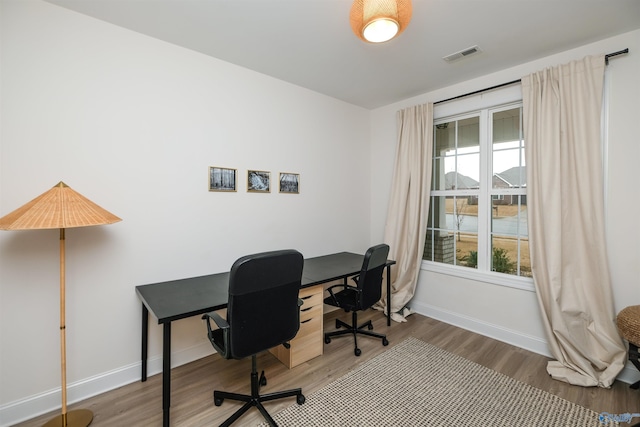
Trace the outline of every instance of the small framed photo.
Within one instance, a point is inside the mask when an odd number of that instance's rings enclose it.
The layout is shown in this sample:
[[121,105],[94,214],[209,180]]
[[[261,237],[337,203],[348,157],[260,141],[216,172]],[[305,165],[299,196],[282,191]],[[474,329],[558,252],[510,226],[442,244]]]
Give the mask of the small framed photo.
[[258,192],[267,193],[271,191],[270,182],[270,172],[253,170],[247,170],[247,192]]
[[282,193],[295,194],[299,194],[299,185],[300,175],[296,173],[282,173],[281,171],[279,178],[279,192]]
[[209,167],[209,191],[232,192],[236,192],[236,184],[237,180],[236,177],[237,173],[236,169],[217,167]]

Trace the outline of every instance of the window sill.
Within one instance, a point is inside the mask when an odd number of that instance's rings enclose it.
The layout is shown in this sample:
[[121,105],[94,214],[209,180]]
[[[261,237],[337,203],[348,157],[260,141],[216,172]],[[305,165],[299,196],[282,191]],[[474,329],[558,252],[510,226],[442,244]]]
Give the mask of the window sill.
[[532,278],[515,276],[499,273],[478,270],[465,267],[455,266],[429,261],[422,260],[421,270],[478,281],[500,286],[503,286],[528,291],[535,292],[535,289]]

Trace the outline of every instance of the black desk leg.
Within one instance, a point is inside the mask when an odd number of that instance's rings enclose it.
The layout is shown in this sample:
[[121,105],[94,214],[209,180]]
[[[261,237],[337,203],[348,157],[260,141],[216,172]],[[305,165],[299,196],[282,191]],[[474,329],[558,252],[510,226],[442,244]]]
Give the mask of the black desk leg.
[[391,267],[387,265],[387,320],[387,326],[391,326],[391,270],[390,272]]
[[141,382],[145,382],[147,379],[147,369],[148,347],[148,310],[146,306],[142,303],[142,317],[141,334],[142,338],[141,355],[141,364],[142,368],[141,377]]
[[170,406],[171,388],[170,384],[171,378],[171,322],[165,322],[163,330],[163,427],[169,427],[170,423]]

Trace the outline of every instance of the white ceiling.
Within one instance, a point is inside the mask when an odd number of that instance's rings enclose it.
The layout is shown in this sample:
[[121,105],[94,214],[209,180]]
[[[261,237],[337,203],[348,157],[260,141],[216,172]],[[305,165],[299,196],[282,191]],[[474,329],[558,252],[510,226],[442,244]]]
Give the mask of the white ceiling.
[[[405,32],[392,41],[377,45],[361,42],[352,32],[349,22],[350,0],[46,0],[51,3],[181,46],[185,47],[366,108],[371,109],[602,39],[640,28],[640,0],[413,0],[413,18]],[[442,57],[478,44],[481,52],[452,63],[445,62]]]

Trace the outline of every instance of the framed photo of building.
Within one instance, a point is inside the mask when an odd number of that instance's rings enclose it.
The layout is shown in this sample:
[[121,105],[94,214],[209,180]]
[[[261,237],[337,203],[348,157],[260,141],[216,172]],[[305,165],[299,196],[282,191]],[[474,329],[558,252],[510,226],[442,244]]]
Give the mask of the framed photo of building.
[[282,193],[295,194],[299,194],[299,185],[300,175],[296,173],[287,173],[281,172],[279,178],[279,192]]
[[217,167],[209,167],[209,191],[230,192],[236,192],[237,173],[236,169]]
[[247,192],[255,192],[268,193],[271,191],[270,182],[270,172],[267,171],[249,170],[247,172]]

